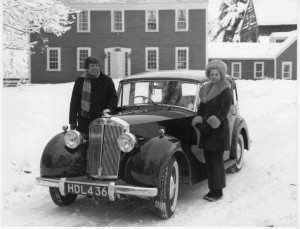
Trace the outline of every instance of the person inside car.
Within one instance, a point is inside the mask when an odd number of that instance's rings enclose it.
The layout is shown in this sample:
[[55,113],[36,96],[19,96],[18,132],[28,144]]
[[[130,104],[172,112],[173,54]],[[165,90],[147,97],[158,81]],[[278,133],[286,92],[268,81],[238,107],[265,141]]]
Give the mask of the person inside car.
[[167,81],[164,88],[163,89],[163,100],[162,98],[161,104],[179,105],[180,100],[182,96],[181,87],[181,83],[176,81]]

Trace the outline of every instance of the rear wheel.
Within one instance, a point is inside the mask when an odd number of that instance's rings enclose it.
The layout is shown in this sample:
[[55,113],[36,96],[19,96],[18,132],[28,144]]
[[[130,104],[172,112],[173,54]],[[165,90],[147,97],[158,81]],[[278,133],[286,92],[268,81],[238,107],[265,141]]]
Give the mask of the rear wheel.
[[178,164],[175,157],[173,156],[168,163],[164,171],[161,182],[161,186],[158,191],[158,195],[155,199],[154,202],[154,206],[158,217],[168,219],[166,218],[170,218],[175,211],[177,205],[177,201],[179,188],[179,169]]
[[76,199],[77,198],[77,194],[67,194],[66,196],[62,196],[60,193],[58,188],[50,187],[49,188],[50,194],[53,201],[56,205],[60,206],[69,205],[73,203]]
[[244,151],[244,140],[242,135],[240,134],[239,133],[236,143],[236,151],[234,153],[234,157],[236,160],[235,164],[228,168],[228,172],[235,173],[240,171],[243,165]]

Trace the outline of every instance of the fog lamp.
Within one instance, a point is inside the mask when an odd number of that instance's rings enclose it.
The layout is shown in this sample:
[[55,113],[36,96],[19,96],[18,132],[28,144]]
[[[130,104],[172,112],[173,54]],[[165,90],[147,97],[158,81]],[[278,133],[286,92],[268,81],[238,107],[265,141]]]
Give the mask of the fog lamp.
[[64,139],[65,145],[69,148],[73,149],[77,147],[82,143],[83,139],[82,135],[78,131],[74,130],[71,130],[69,131],[65,134]]
[[129,133],[125,133],[121,135],[120,135],[118,139],[117,140],[118,146],[120,149],[122,151],[126,153],[127,153],[133,150],[137,143],[137,139],[136,138],[133,134]]

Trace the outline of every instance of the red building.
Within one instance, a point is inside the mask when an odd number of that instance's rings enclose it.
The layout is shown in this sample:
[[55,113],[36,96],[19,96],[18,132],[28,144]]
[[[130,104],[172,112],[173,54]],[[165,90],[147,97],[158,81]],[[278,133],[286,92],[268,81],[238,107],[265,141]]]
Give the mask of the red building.
[[[255,80],[267,78],[280,79],[297,80],[297,31],[292,31],[290,32],[283,32],[281,36],[280,33],[275,33],[268,37],[269,41],[261,43],[243,42],[239,43],[219,42],[211,42],[208,46],[208,52],[209,60],[216,59],[221,59],[228,65],[228,73],[237,79],[250,79]],[[286,39],[282,42],[278,43],[276,38],[284,38]]]
[[[208,0],[126,0],[122,1],[114,0],[66,0],[65,5],[79,10],[76,16],[76,20],[71,29],[61,37],[57,37],[50,32],[41,35],[48,40],[48,47],[43,51],[40,46],[36,46],[30,61],[30,73],[29,80],[33,83],[57,83],[74,81],[83,71],[83,60],[90,55],[98,56],[101,61],[101,70],[113,78],[122,78],[139,72],[176,69],[204,69],[207,62],[207,43],[208,39],[207,24],[207,12]],[[31,42],[39,40],[39,35],[35,34],[30,37]]]

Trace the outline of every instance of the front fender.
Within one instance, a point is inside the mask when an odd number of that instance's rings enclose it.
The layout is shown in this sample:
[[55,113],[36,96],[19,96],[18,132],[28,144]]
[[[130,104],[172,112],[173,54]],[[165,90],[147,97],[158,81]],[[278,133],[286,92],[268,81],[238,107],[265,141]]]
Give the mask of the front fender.
[[137,183],[150,186],[154,186],[158,187],[160,185],[160,181],[166,165],[174,153],[178,151],[182,151],[179,141],[175,138],[168,136],[164,136],[162,137],[157,137],[150,140],[140,146],[140,150],[133,157],[131,161],[131,168],[130,175],[133,180]]
[[40,165],[40,171],[41,177],[62,177],[69,176],[67,177],[75,176],[79,176],[84,174],[85,170],[85,155],[87,148],[84,144],[80,146],[73,150],[66,147],[64,141],[64,137],[65,133],[63,132],[53,137],[48,143],[45,148],[42,155]]

